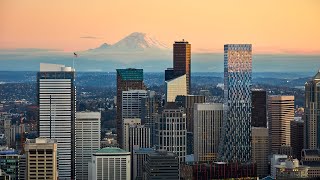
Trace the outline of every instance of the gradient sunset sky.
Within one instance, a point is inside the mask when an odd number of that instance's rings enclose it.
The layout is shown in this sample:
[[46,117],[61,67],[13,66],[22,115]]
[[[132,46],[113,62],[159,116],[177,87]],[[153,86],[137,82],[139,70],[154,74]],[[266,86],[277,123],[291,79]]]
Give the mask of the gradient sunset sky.
[[221,52],[224,44],[229,43],[251,43],[255,52],[259,53],[320,54],[320,0],[314,0],[182,0],[163,0],[159,1],[153,0],[55,0],[51,1],[43,0],[0,0],[0,49],[23,48],[34,48],[57,49],[65,51],[78,51],[96,47],[106,42],[111,44],[116,42],[132,32],[143,32],[153,35],[159,40],[171,46],[174,40],[187,39],[192,45],[193,51],[212,52]]

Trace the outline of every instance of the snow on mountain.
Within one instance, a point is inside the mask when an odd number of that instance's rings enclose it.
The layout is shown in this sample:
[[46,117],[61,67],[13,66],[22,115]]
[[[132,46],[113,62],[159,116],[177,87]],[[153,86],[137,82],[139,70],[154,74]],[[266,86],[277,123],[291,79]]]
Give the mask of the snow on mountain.
[[150,36],[145,33],[138,32],[134,32],[112,45],[110,45],[106,43],[102,44],[100,47],[93,49],[89,50],[91,51],[98,52],[96,51],[102,52],[106,52],[110,50],[115,51],[135,51],[156,50],[169,50],[170,48],[166,45],[155,38]]

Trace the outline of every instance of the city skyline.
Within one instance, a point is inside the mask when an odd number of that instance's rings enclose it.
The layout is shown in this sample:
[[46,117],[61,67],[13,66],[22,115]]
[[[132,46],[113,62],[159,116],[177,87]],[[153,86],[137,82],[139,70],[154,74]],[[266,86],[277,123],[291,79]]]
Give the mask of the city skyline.
[[[301,2],[297,0],[291,1],[287,0],[279,2],[274,0],[266,2],[249,0],[241,1],[206,1],[202,3],[190,1],[184,3],[167,1],[161,3],[157,3],[141,0],[133,2],[127,1],[101,1],[89,2],[83,1],[55,2],[44,2],[36,0],[22,2],[18,2],[5,0],[0,3],[0,15],[3,27],[0,31],[0,49],[35,48],[50,50],[54,49],[68,52],[85,50],[99,46],[104,43],[113,44],[123,37],[133,32],[145,32],[155,36],[169,46],[176,40],[186,39],[192,43],[194,52],[221,52],[222,44],[250,42],[255,48],[253,53],[280,54],[320,54],[319,44],[320,36],[317,32],[320,30],[320,25],[314,22],[319,21],[320,13],[317,8],[320,2],[312,0]],[[233,32],[234,27],[238,28],[237,33]],[[163,10],[167,11],[163,14]]]

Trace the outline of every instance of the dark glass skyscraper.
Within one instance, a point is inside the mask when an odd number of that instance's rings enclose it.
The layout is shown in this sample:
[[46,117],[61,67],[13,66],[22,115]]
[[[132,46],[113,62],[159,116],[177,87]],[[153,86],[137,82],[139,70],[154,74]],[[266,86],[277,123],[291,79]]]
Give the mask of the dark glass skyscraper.
[[249,44],[228,44],[224,46],[224,116],[221,143],[220,141],[219,158],[220,160],[228,162],[246,162],[250,161],[251,157],[251,90],[252,68],[252,46]]
[[134,90],[141,90],[145,89],[145,87],[143,81],[143,69],[137,69],[130,68],[126,69],[117,69],[117,117],[116,121],[117,127],[117,134],[118,142],[121,147],[122,144],[122,93],[123,91]]
[[266,105],[267,97],[266,92],[265,90],[255,89],[256,90],[252,90],[252,126],[255,127],[263,127],[267,128],[267,109]]

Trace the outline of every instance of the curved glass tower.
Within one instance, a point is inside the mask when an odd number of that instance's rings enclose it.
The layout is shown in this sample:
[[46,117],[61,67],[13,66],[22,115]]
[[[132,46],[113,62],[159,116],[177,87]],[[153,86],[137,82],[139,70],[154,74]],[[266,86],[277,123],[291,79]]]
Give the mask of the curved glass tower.
[[221,161],[230,162],[241,162],[239,163],[249,162],[251,158],[251,90],[252,68],[252,44],[228,44],[224,46],[224,115],[222,133],[220,144],[219,155]]

